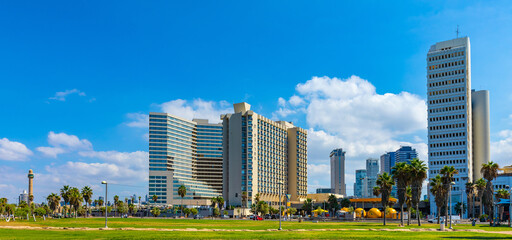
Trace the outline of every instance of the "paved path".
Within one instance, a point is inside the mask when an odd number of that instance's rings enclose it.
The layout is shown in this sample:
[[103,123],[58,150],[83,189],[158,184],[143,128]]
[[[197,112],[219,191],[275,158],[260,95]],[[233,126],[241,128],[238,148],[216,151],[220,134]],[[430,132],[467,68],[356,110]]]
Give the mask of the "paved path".
[[[200,229],[192,228],[176,229],[154,228],[95,228],[83,227],[79,228],[69,227],[45,227],[23,226],[0,226],[0,229],[4,229],[45,230],[63,230],[80,231],[103,230],[113,231],[114,230],[142,231],[188,231],[211,232],[262,232],[279,231],[276,229],[255,230],[247,229]],[[379,231],[402,232],[439,232],[439,229],[429,228],[422,228],[400,229],[378,229],[371,228],[367,229],[284,229],[280,231],[298,232],[305,231],[311,232],[312,231]],[[503,234],[512,235],[512,231],[487,231],[476,229],[446,229],[445,232],[473,232],[484,233]]]

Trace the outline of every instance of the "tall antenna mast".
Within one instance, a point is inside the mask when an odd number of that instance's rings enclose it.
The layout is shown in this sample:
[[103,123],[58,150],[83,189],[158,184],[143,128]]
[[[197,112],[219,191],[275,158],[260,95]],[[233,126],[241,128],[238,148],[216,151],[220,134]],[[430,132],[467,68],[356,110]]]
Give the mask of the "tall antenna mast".
[[459,31],[459,25],[457,25],[456,35],[458,39]]

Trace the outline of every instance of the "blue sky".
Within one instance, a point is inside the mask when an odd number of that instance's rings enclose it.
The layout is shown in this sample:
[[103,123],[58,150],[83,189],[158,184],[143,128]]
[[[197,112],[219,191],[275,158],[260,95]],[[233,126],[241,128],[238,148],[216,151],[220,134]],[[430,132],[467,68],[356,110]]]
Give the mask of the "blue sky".
[[13,1],[0,3],[1,54],[0,59],[0,177],[0,193],[12,201],[26,186],[26,173],[30,167],[36,172],[35,200],[41,202],[48,193],[57,191],[64,183],[78,186],[91,185],[98,194],[102,192],[100,181],[106,179],[114,183],[111,191],[122,196],[147,193],[147,112],[165,111],[186,117],[202,117],[217,121],[219,113],[230,111],[232,103],[248,101],[258,113],[277,119],[290,120],[309,131],[309,191],[329,185],[327,160],[330,149],[340,147],[347,149],[347,189],[352,194],[353,172],[364,165],[364,160],[398,148],[402,144],[413,144],[426,157],[426,117],[424,100],[426,96],[425,59],[429,46],[436,42],[454,38],[457,24],[462,35],[471,37],[473,88],[490,90],[493,160],[509,165],[512,152],[512,59],[512,32],[512,4],[507,1],[416,1],[411,3],[380,1],[359,2],[325,1],[312,3],[304,1],[261,1],[257,3],[234,1],[160,1],[143,2],[139,1]]

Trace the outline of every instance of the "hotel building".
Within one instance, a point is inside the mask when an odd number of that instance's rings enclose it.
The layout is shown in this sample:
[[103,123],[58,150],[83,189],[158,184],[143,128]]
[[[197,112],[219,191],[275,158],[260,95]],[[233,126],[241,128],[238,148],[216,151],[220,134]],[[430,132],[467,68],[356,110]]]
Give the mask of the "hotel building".
[[331,179],[331,193],[339,194],[345,196],[346,196],[345,173],[345,152],[340,148],[338,149],[334,149],[330,154]]
[[[210,124],[208,120],[196,119],[191,121],[165,113],[155,113],[151,112],[149,122],[149,200],[153,204],[152,195],[158,196],[156,204],[167,205],[191,205],[195,206],[210,205],[210,198],[222,195],[222,124]],[[186,195],[183,199],[178,194],[178,189],[182,184],[187,188]]]
[[[452,203],[465,201],[465,183],[481,177],[480,170],[482,164],[488,162],[490,158],[489,145],[489,96],[488,91],[471,91],[471,59],[470,42],[468,37],[464,37],[437,43],[431,46],[427,56],[428,132],[428,155],[429,179],[439,174],[441,169],[446,165],[455,167],[459,173],[454,176],[455,184],[452,189]],[[436,213],[436,207],[433,195],[429,193],[431,212]]]
[[291,202],[306,198],[307,194],[307,131],[288,122],[271,120],[250,110],[250,105],[246,103],[234,104],[234,113],[221,115],[224,135],[223,144],[223,164],[224,168],[223,177],[223,195],[227,205],[242,206],[242,193],[246,192],[248,199],[247,207],[251,205],[255,196],[259,194],[261,200],[275,206],[279,204],[279,194],[283,195],[280,200],[284,201],[284,194],[291,194]]

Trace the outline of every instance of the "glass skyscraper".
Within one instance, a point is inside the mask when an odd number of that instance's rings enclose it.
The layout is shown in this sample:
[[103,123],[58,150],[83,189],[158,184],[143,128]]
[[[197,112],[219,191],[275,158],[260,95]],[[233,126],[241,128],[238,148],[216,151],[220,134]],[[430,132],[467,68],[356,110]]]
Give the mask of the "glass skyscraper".
[[[181,204],[188,205],[209,205],[210,198],[222,195],[222,124],[211,124],[202,119],[186,120],[179,117],[164,113],[150,113],[149,130],[149,192],[150,202],[154,203],[151,196],[157,195],[156,204],[169,205],[177,205]],[[188,189],[183,199],[178,194],[178,188],[183,185]]]

